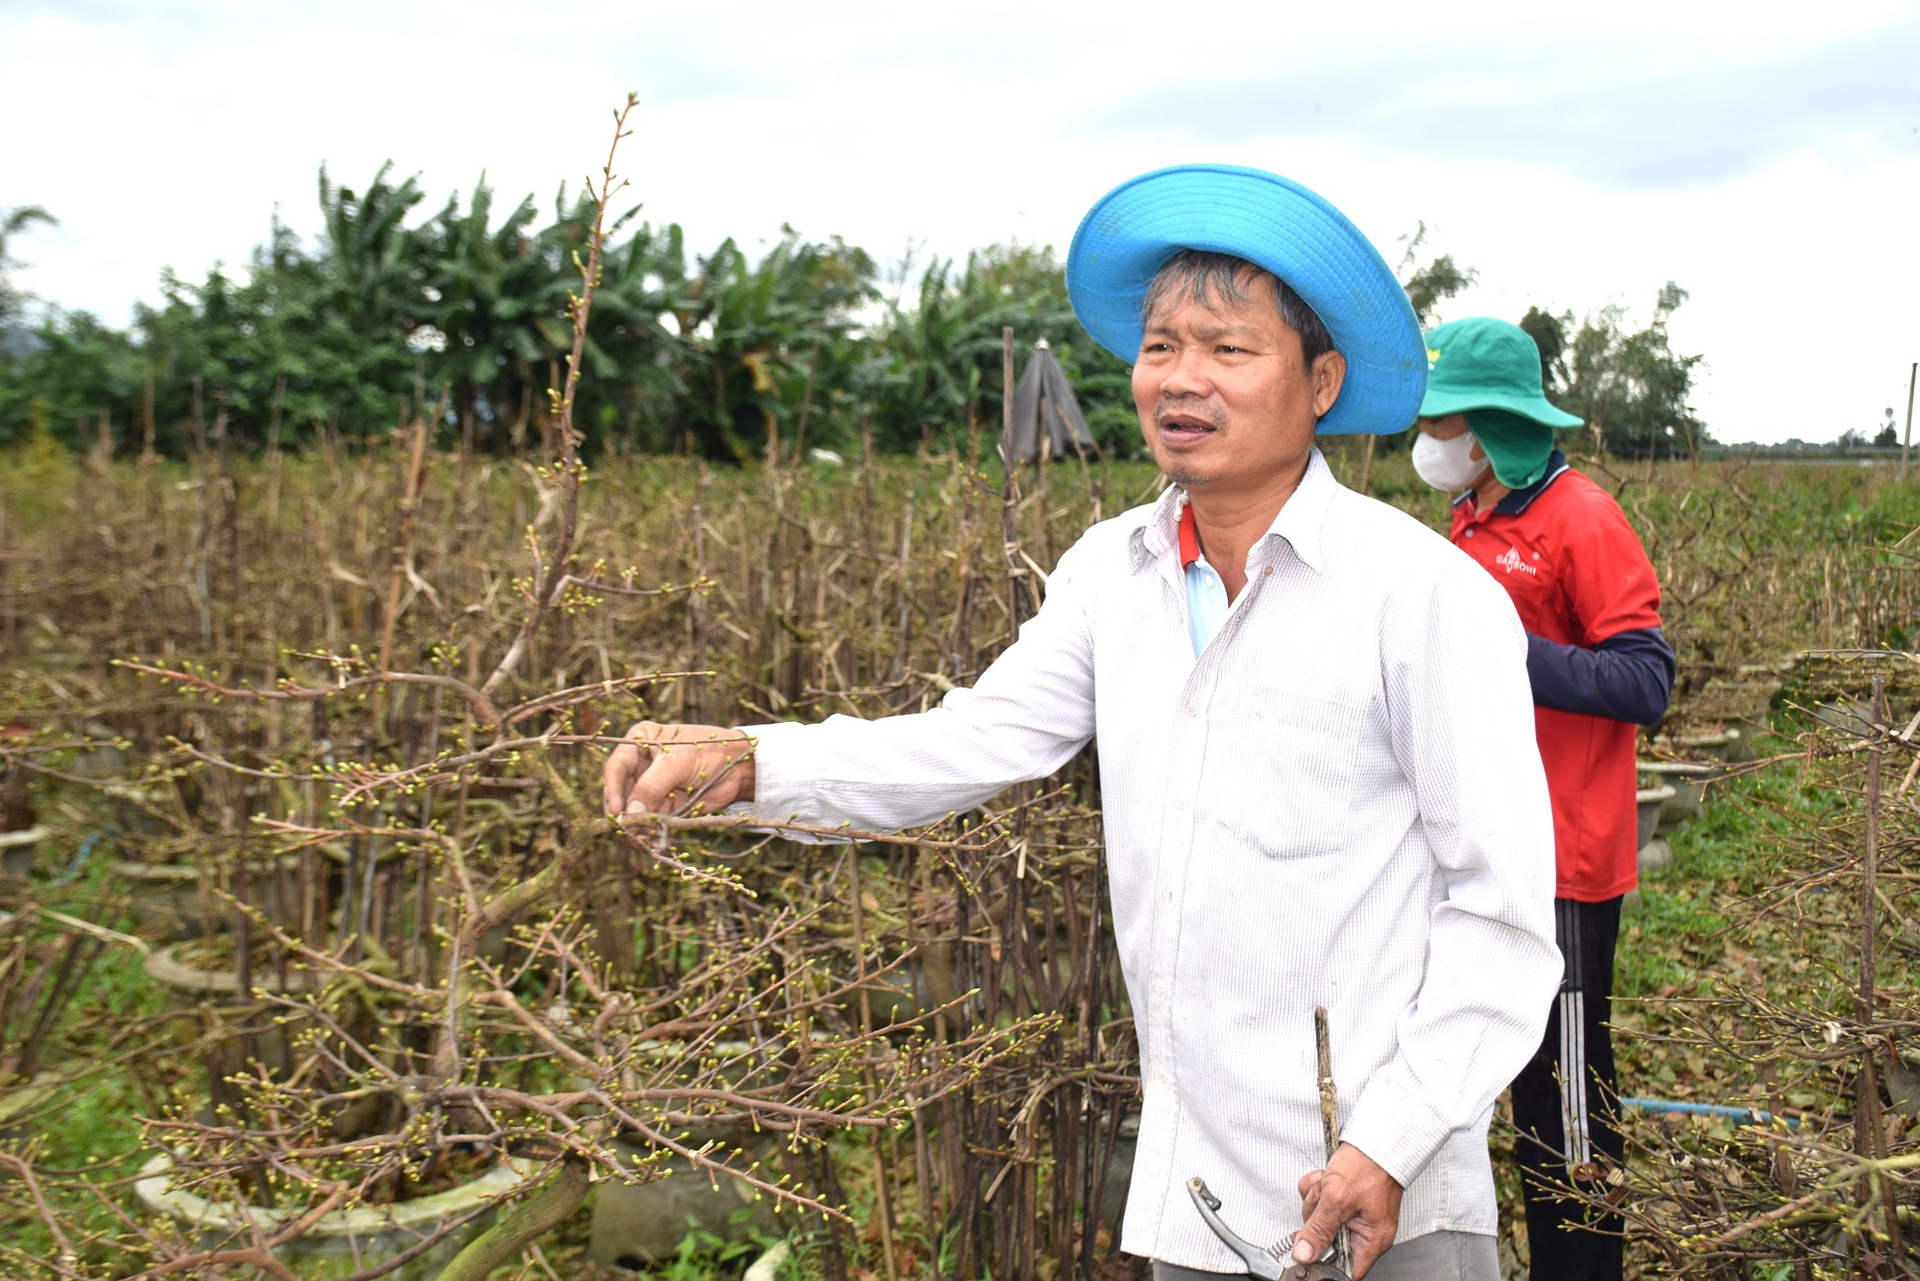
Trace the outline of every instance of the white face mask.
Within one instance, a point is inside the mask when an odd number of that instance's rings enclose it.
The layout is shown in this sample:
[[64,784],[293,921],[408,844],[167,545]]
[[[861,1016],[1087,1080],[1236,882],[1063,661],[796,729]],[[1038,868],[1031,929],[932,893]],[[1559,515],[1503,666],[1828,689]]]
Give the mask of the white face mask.
[[1411,449],[1411,461],[1420,478],[1434,488],[1449,492],[1464,491],[1489,465],[1484,457],[1476,459],[1471,456],[1476,440],[1470,430],[1445,441],[1421,431]]

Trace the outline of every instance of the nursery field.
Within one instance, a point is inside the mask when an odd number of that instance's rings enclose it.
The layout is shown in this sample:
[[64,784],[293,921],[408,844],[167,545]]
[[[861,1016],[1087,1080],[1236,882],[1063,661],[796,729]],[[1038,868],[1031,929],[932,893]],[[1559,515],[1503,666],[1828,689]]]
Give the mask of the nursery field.
[[[975,677],[1043,598],[1046,572],[1085,526],[1155,495],[1151,466],[1070,459],[1006,480],[988,439],[972,451],[745,469],[651,456],[551,463],[459,454],[418,424],[385,438],[254,457],[208,449],[187,462],[76,457],[40,437],[0,459],[0,1115],[0,1276],[590,1277],[1122,1277],[1142,1274],[1116,1247],[1138,1097],[1137,1062],[1103,894],[1098,772],[1091,756],[923,833],[756,832],[694,813],[621,829],[599,812],[599,766],[612,737],[634,719],[745,722],[920,710]],[[1681,671],[1673,712],[1646,745],[1648,761],[1699,765],[1666,813],[1663,853],[1622,925],[1622,1091],[1707,1112],[1632,1110],[1629,1166],[1592,1190],[1626,1212],[1640,1276],[1909,1275],[1920,1230],[1920,863],[1920,655],[1920,493],[1887,468],[1575,461],[1616,492],[1656,561]],[[1328,458],[1344,479],[1442,529],[1447,510],[1395,454],[1335,441]],[[1510,1225],[1503,1254],[1519,1268],[1525,1235]]]

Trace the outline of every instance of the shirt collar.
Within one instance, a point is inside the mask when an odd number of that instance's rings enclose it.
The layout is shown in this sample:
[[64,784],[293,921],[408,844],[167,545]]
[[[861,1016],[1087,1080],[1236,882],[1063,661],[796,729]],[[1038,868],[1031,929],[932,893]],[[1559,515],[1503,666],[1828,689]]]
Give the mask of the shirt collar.
[[1183,570],[1191,566],[1200,560],[1201,556],[1193,510],[1190,503],[1181,503],[1178,525],[1178,544],[1180,563]]
[[[1550,455],[1545,472],[1541,478],[1525,488],[1511,491],[1497,503],[1490,514],[1514,515],[1522,512],[1562,474],[1570,469],[1563,451],[1555,448]],[[1456,509],[1474,499],[1475,491],[1469,488],[1452,501]],[[1474,514],[1469,508],[1469,516]]]
[[[1302,479],[1284,504],[1267,533],[1249,552],[1250,569],[1272,555],[1269,544],[1276,539],[1285,541],[1304,564],[1319,573],[1325,569],[1325,526],[1333,496],[1339,485],[1317,447],[1312,450]],[[1164,491],[1141,526],[1135,530],[1129,544],[1136,572],[1169,552],[1177,552],[1181,569],[1200,558],[1200,550],[1186,494],[1178,485],[1171,485]]]

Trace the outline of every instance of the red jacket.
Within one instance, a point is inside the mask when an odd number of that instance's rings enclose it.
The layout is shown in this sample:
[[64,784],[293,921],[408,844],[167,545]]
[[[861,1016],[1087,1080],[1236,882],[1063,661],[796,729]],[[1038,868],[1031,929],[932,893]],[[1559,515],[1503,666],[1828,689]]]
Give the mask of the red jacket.
[[[1488,513],[1476,514],[1470,493],[1454,505],[1451,539],[1507,588],[1526,631],[1556,644],[1591,649],[1620,634],[1659,627],[1660,587],[1640,541],[1612,496],[1586,477],[1566,467],[1557,454],[1542,483],[1510,495]],[[1558,897],[1596,903],[1620,896],[1637,885],[1636,756],[1637,725],[1626,721],[1536,706],[1536,730],[1554,811]]]

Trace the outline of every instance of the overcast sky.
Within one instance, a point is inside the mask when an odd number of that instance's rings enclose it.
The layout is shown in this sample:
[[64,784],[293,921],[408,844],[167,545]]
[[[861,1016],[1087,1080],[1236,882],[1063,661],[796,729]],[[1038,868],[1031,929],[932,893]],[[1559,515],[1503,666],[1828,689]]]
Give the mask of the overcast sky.
[[1694,404],[1721,440],[1830,439],[1848,426],[1871,432],[1889,405],[1905,420],[1908,370],[1920,340],[1920,4],[1859,0],[1821,6],[1625,1],[1599,7],[1516,4],[1043,5],[675,4],[637,0],[269,3],[247,0],[0,0],[0,207],[39,203],[61,220],[18,241],[27,286],[50,301],[124,323],[135,299],[154,300],[163,266],[194,277],[217,261],[243,264],[276,209],[297,232],[315,230],[317,169],[359,186],[386,160],[422,176],[429,211],[485,173],[508,204],[531,190],[545,206],[603,155],[609,110],[631,87],[644,102],[623,160],[647,219],[682,222],[694,246],[771,238],[785,221],[811,236],[842,235],[889,260],[911,242],[943,255],[1010,238],[1064,246],[1091,201],[1128,176],[1165,164],[1205,159],[1265,167],[1306,183],[1342,207],[1393,262],[1399,237],[1426,221],[1432,246],[1479,270],[1480,284],[1444,312],[1519,317],[1532,303],[1577,313],[1618,303],[1642,320],[1669,278],[1692,293],[1670,328],[1677,349],[1706,356]]

